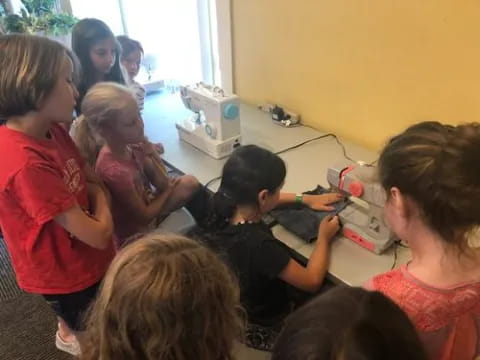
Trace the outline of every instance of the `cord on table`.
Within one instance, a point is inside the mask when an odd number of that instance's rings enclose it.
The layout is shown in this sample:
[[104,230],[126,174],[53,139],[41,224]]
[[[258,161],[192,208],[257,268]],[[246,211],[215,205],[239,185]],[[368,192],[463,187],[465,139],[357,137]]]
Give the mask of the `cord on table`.
[[[344,145],[338,138],[335,134],[331,133],[326,134],[322,135],[316,137],[302,142],[274,153],[277,155],[279,155],[292,150],[296,149],[312,142],[320,140],[325,138],[330,137],[334,138],[338,145],[341,147],[343,155],[346,159],[354,163],[358,163],[348,155],[346,149]],[[219,176],[208,181],[205,186],[207,188],[215,181],[222,178]],[[373,167],[377,161],[377,160],[373,161],[362,166]],[[308,126],[305,127],[311,128]]]

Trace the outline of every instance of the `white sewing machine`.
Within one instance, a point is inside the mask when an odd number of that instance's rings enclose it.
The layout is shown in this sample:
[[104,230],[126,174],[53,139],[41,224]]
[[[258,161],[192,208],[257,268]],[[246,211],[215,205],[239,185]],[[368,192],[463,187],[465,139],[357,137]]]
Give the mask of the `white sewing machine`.
[[180,91],[182,100],[185,106],[194,113],[191,117],[177,123],[176,127],[178,131],[180,139],[187,142],[216,159],[219,159],[230,155],[234,149],[240,145],[240,123],[239,104],[238,97],[232,94],[228,95],[220,88],[199,83],[193,86],[189,86],[181,87]]
[[383,213],[383,209],[386,199],[386,193],[376,179],[376,168],[355,165],[330,167],[327,172],[327,180],[332,188],[350,197],[351,203],[338,213],[342,226],[343,235],[363,247],[378,254],[382,253],[386,249],[393,244],[396,239],[394,234],[388,228],[384,221]]

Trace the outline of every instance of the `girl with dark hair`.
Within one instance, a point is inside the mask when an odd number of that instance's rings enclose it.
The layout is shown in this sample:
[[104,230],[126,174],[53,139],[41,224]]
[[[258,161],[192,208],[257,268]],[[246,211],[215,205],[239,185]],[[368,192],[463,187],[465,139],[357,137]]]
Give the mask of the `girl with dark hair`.
[[272,360],[330,360],[334,359],[349,360],[427,360],[426,356],[414,327],[404,312],[391,301],[379,292],[370,292],[363,289],[339,286],[319,296],[289,316],[273,350]]
[[111,30],[103,21],[92,18],[86,18],[78,22],[74,27],[72,33],[72,49],[79,59],[81,66],[81,73],[80,82],[78,88],[80,96],[77,105],[77,110],[80,111],[81,102],[86,93],[95,83],[103,81],[110,81],[122,84],[126,83],[125,78],[120,63],[121,47]]
[[121,63],[125,69],[127,74],[127,79],[128,85],[134,94],[140,111],[143,111],[146,92],[145,88],[139,83],[135,79],[139,72],[144,52],[142,45],[139,41],[132,39],[127,36],[117,36],[117,41],[121,44],[122,48]]
[[[270,229],[261,220],[264,215],[280,203],[295,201],[295,194],[281,194],[286,172],[285,164],[281,158],[269,151],[254,145],[248,145],[236,149],[224,166],[220,188],[213,198],[213,208],[205,226],[209,235],[205,238],[212,247],[224,255],[227,261],[239,277],[242,303],[246,310],[250,323],[266,326],[277,326],[291,310],[292,302],[287,290],[287,284],[304,292],[313,293],[319,290],[322,284],[327,270],[329,242],[339,228],[338,218],[327,217],[320,225],[316,245],[306,268],[292,258],[292,250],[275,238]],[[316,207],[328,207],[324,204],[340,199],[337,194],[328,194],[327,196],[305,197],[303,201],[316,203]]]
[[478,248],[480,236],[480,172],[478,168],[478,156],[480,152],[480,127],[478,123],[455,126],[445,125],[435,122],[424,122],[413,126],[393,138],[382,151],[379,161],[380,180],[388,195],[385,210],[386,221],[398,237],[409,245],[412,253],[412,261],[398,269],[376,276],[366,286],[382,292],[391,298],[407,313],[419,332],[430,359],[455,360],[471,360],[480,354],[480,252]]

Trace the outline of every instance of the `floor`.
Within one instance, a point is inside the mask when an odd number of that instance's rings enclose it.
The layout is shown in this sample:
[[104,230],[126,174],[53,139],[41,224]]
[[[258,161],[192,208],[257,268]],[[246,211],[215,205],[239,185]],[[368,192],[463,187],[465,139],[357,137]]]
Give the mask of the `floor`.
[[69,360],[74,358],[55,349],[54,340],[56,325],[56,319],[46,302],[38,295],[27,294],[18,288],[3,240],[0,236],[0,360]]

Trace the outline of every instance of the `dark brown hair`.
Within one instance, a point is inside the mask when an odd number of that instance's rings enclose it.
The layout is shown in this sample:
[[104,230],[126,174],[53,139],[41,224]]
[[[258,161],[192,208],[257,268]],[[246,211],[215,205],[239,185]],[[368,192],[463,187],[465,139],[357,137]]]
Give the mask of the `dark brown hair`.
[[235,338],[240,335],[242,324],[240,316],[239,291],[237,282],[224,263],[211,251],[197,242],[177,235],[156,235],[152,234],[138,240],[122,249],[109,268],[96,301],[91,310],[87,324],[86,340],[82,344],[82,359],[92,360],[129,359],[156,360],[226,360],[233,359],[231,352]]
[[133,51],[137,51],[137,50],[141,52],[141,54],[145,54],[142,46],[140,42],[132,39],[127,36],[123,35],[115,37],[120,44],[122,48],[122,59],[128,57]]
[[116,49],[116,58],[111,70],[106,76],[104,81],[116,82],[120,84],[126,84],[126,82],[120,64],[121,48],[110,28],[103,21],[92,18],[85,18],[80,21],[73,27],[72,34],[72,48],[79,60],[81,65],[81,76],[79,86],[78,86],[80,97],[78,105],[80,106],[83,99],[86,93],[97,81],[93,64],[90,57],[90,50],[100,41],[111,38],[115,41]]
[[284,328],[278,338],[273,351],[272,360],[420,360],[426,360],[426,356],[415,329],[404,312],[390,300],[378,292],[370,292],[363,289],[339,286],[316,298],[291,315],[287,320]]
[[38,110],[38,106],[52,91],[57,81],[66,56],[71,56],[64,46],[57,42],[44,37],[28,35],[14,34],[0,37],[0,123],[5,123],[10,116],[21,116],[31,111]]
[[480,146],[480,128],[478,123],[455,126],[446,125],[436,122],[424,122],[412,126],[402,133],[392,138],[382,151],[379,161],[379,170],[380,180],[387,193],[393,187],[397,187],[403,194],[410,197],[419,207],[424,221],[441,236],[444,241],[463,249],[467,247],[468,235],[477,229],[480,223],[480,170],[479,166]]

